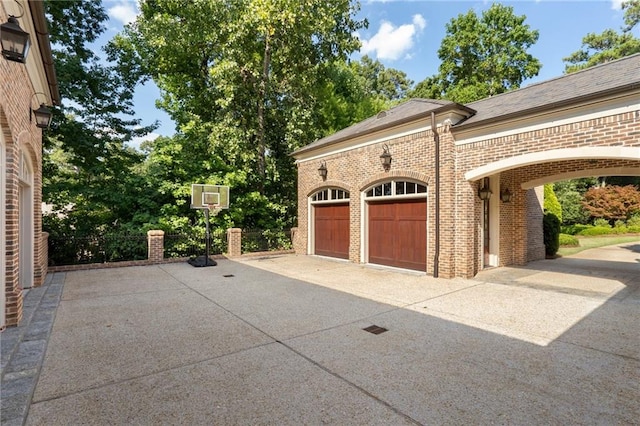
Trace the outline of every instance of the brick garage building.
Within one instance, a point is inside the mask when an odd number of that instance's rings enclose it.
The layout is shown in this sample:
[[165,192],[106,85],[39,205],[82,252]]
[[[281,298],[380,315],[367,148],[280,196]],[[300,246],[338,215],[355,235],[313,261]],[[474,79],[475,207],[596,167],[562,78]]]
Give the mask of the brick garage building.
[[25,63],[12,61],[0,56],[0,270],[5,289],[0,294],[0,328],[18,324],[22,316],[23,288],[41,285],[47,272],[47,244],[42,232],[42,130],[37,127],[31,113],[42,104],[50,105],[60,102],[48,36],[47,26],[42,1],[2,0],[0,4],[0,23],[6,23],[10,15],[16,17],[21,29],[29,33],[30,47]]
[[[521,265],[544,257],[542,234],[542,184],[560,180],[589,176],[640,175],[640,54],[465,105],[440,100],[414,99],[306,146],[293,153],[298,165],[298,229],[295,247],[297,252],[343,258],[353,262],[378,264],[422,271],[440,277],[471,277],[487,266]],[[381,165],[386,153],[391,157],[390,167]],[[481,200],[481,189],[490,198]]]

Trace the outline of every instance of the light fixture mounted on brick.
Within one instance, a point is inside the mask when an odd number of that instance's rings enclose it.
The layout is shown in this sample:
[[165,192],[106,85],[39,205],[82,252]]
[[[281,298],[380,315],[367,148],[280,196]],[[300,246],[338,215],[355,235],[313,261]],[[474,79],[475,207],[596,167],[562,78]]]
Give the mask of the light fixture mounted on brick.
[[[39,108],[35,110],[30,108],[30,121],[35,115],[36,126],[43,129],[48,128],[51,122],[52,118],[52,111],[43,103],[41,103]],[[32,98],[39,94],[45,95],[41,92],[35,92]]]
[[326,180],[327,176],[327,170],[326,163],[324,160],[320,165],[318,169],[318,173],[320,177],[321,177],[323,181]]
[[503,203],[507,203],[511,202],[513,195],[509,189],[507,188],[506,188],[500,192],[500,198]]
[[479,198],[484,201],[489,200],[492,194],[492,191],[486,186],[482,186],[484,187],[479,188],[478,193]]
[[389,171],[390,167],[391,167],[392,157],[389,151],[389,147],[385,144],[383,147],[383,152],[380,156],[380,160],[383,167],[385,171]]
[[[29,34],[22,29],[19,24],[17,19],[23,16],[24,12],[19,16],[8,15],[8,21],[0,26],[0,42],[2,50],[2,54],[5,59],[16,62],[25,63],[28,53],[30,45],[30,39]],[[22,9],[22,6],[16,1],[16,2]]]

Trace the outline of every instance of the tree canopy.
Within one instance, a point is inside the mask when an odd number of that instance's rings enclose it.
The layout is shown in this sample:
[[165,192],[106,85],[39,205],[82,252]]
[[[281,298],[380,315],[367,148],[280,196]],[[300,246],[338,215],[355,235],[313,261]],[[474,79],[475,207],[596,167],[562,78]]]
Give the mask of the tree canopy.
[[622,10],[624,10],[624,21],[625,25],[620,32],[612,29],[608,29],[599,34],[589,33],[582,39],[582,48],[563,59],[565,63],[565,73],[570,73],[627,56],[640,52],[640,39],[631,34],[633,29],[640,21],[640,0],[629,0],[622,3]]
[[538,74],[542,63],[526,51],[538,40],[539,34],[537,30],[532,30],[525,22],[526,17],[515,15],[512,7],[495,3],[479,16],[472,10],[453,19],[446,25],[446,34],[438,51],[438,56],[441,61],[438,74],[420,83],[410,95],[416,97],[443,98],[462,103],[466,103],[519,88],[523,81]]
[[140,188],[129,169],[142,160],[142,155],[124,145],[134,137],[147,134],[155,125],[142,126],[141,120],[133,117],[133,93],[137,81],[125,78],[116,65],[107,63],[97,55],[92,45],[106,29],[105,24],[108,17],[100,1],[47,1],[45,5],[50,28],[53,54],[62,100],[61,105],[54,110],[54,125],[44,133],[43,178],[43,199],[57,211],[65,211],[68,224],[73,223],[74,229],[93,229],[112,225],[118,221],[127,221],[138,208],[134,188]]

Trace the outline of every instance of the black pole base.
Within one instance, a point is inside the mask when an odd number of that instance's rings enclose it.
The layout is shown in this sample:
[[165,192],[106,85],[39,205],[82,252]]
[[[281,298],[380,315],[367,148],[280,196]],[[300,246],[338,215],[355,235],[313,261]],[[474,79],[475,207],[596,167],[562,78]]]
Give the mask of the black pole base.
[[216,266],[217,262],[214,260],[206,256],[199,256],[195,258],[190,258],[188,261],[189,264],[195,267],[201,267]]

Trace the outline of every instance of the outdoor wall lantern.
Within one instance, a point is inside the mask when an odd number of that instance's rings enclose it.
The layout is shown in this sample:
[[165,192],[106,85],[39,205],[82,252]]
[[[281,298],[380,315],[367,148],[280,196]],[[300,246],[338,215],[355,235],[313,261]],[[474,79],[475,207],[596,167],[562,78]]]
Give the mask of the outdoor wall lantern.
[[380,160],[383,167],[385,171],[387,171],[391,168],[392,157],[389,151],[389,147],[385,144],[383,147],[383,152],[380,156]]
[[1,25],[0,26],[0,42],[2,50],[2,54],[5,59],[16,62],[25,63],[27,57],[30,44],[29,34],[21,29],[16,16],[10,15],[7,22]]
[[481,187],[483,188],[479,188],[478,193],[479,198],[484,201],[488,200],[491,196],[492,195],[492,191],[486,186]]
[[[38,109],[34,110],[30,108],[30,121],[35,115],[36,125],[39,128],[48,128],[52,120],[52,111],[48,107],[41,103]],[[44,93],[38,92],[33,95],[34,96],[40,94],[44,95]]]
[[507,188],[503,190],[502,190],[500,194],[500,198],[503,203],[507,203],[511,202],[513,195],[509,189]]
[[318,169],[318,172],[319,176],[324,180],[322,181],[326,180],[327,174],[327,170],[326,163],[324,160],[320,165]]

